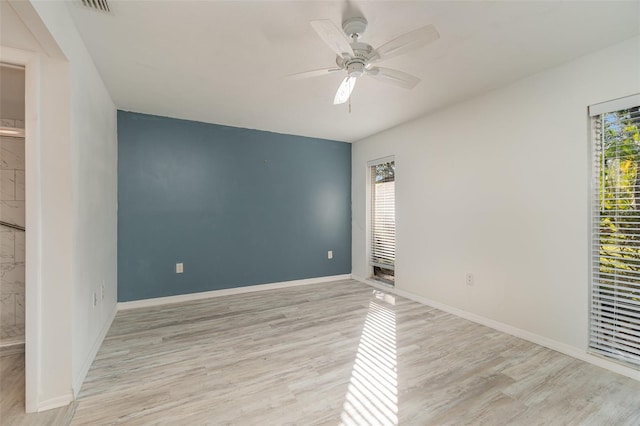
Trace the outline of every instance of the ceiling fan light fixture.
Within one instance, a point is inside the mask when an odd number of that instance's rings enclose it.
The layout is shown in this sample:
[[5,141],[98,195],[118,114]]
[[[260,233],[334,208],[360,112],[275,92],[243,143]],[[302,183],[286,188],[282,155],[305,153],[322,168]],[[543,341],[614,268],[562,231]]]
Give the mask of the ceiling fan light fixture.
[[338,89],[335,96],[334,101],[334,105],[343,104],[349,99],[357,81],[355,77],[348,76],[343,80]]

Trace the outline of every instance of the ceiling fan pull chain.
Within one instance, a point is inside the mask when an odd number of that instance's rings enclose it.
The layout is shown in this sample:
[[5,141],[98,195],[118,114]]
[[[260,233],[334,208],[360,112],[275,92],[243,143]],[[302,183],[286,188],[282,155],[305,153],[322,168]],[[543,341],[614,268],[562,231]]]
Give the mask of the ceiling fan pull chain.
[[351,114],[351,95],[349,98],[349,114]]

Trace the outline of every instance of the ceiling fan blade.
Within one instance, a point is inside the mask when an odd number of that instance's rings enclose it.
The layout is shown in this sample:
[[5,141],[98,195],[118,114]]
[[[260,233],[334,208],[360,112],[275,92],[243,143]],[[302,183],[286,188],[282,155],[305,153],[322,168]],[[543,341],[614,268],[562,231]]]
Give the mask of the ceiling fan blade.
[[353,51],[345,34],[333,24],[333,22],[329,20],[315,20],[310,22],[311,25],[321,38],[338,56],[342,57],[344,53],[353,54]]
[[404,34],[379,47],[374,50],[374,55],[369,62],[375,62],[388,59],[408,52],[435,41],[441,37],[433,25],[429,25]]
[[387,68],[374,67],[367,71],[367,75],[368,75],[382,82],[390,84],[407,89],[411,89],[417,85],[421,80],[417,77],[401,71]]
[[343,80],[338,89],[335,96],[334,101],[334,105],[342,104],[346,102],[349,98],[355,86],[356,81],[356,77],[348,76]]
[[298,73],[293,74],[286,76],[286,78],[295,80],[302,79],[317,77],[332,74],[330,73],[343,70],[340,68],[335,67],[331,68],[327,68],[314,70]]

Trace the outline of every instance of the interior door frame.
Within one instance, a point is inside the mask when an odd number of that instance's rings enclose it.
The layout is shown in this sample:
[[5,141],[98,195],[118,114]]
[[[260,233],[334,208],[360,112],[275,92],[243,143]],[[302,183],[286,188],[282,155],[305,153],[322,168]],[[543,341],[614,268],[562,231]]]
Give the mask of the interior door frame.
[[39,161],[40,155],[41,133],[40,83],[42,74],[40,54],[1,46],[0,51],[0,62],[24,67],[25,71],[25,224],[27,231],[25,235],[25,403],[26,412],[37,412],[40,404],[38,399],[41,377],[41,343],[42,283],[40,274],[41,254],[41,186]]

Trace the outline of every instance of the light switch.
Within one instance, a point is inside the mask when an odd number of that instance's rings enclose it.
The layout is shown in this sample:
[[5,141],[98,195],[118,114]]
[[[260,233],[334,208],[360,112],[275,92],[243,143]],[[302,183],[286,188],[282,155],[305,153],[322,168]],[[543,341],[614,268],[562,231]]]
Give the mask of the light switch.
[[176,273],[183,273],[183,263],[176,263]]

